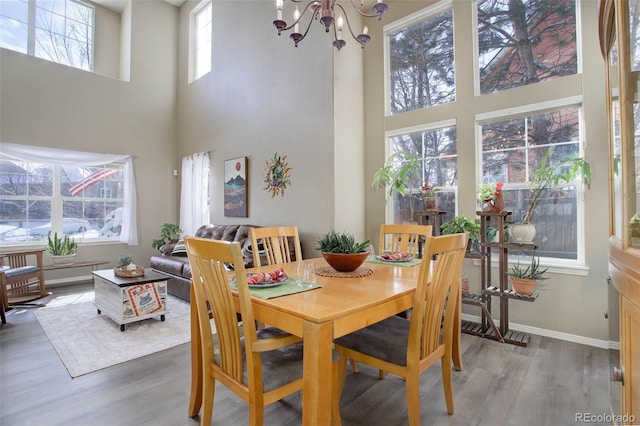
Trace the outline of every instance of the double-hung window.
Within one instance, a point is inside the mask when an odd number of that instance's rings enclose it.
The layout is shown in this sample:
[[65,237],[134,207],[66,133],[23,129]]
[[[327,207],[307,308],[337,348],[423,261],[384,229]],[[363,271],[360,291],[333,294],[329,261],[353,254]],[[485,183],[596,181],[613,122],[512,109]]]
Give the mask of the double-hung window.
[[93,71],[94,43],[94,23],[95,15],[93,6],[78,0],[2,0],[0,4],[0,47],[8,49],[69,66],[89,71]]

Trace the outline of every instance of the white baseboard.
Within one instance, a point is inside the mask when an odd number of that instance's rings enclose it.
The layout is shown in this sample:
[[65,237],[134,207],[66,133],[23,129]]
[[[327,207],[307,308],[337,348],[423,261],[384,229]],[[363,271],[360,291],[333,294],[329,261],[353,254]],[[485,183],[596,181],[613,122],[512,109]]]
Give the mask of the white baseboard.
[[[550,330],[514,323],[510,323],[509,328],[514,330],[536,335],[552,338],[599,348],[604,349],[612,349],[619,350],[619,342],[616,342],[591,338]],[[479,323],[481,319],[479,316],[462,313],[461,318],[468,321]],[[497,321],[494,317],[494,321],[497,322]]]

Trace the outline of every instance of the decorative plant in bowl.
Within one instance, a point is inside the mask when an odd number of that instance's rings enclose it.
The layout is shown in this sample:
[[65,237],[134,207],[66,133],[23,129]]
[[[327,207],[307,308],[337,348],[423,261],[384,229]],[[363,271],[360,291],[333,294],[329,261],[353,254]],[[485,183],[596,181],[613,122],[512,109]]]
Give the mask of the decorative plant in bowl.
[[351,272],[356,270],[364,261],[370,253],[367,249],[370,243],[369,239],[358,244],[353,235],[346,233],[339,233],[334,230],[331,230],[316,241],[317,245],[316,249],[320,250],[324,258],[331,267],[337,271],[342,272]]
[[61,264],[72,263],[77,253],[78,248],[77,243],[74,239],[69,237],[68,235],[60,236],[55,232],[52,238],[49,234],[46,248],[47,252],[52,256],[52,260],[54,264]]
[[118,259],[117,265],[114,269],[114,275],[122,277],[138,277],[144,275],[144,267],[135,265],[131,256],[125,254],[121,254]]
[[531,295],[533,292],[538,281],[549,279],[543,275],[548,271],[548,268],[540,269],[539,262],[539,258],[532,256],[531,264],[523,269],[520,265],[520,261],[512,267],[508,274],[511,278],[512,287],[515,292],[522,295]]

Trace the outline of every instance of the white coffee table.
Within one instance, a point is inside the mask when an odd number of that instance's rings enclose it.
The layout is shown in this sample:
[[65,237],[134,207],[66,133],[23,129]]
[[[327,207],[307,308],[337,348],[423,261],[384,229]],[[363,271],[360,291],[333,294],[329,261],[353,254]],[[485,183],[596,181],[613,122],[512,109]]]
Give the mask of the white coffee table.
[[146,268],[143,276],[131,278],[120,277],[115,275],[113,270],[106,270],[92,271],[94,278],[95,297],[94,302],[99,315],[103,312],[118,324],[121,331],[125,331],[125,324],[143,320],[148,318],[160,316],[160,320],[164,322],[167,311],[166,306],[167,282],[169,277],[165,274]]

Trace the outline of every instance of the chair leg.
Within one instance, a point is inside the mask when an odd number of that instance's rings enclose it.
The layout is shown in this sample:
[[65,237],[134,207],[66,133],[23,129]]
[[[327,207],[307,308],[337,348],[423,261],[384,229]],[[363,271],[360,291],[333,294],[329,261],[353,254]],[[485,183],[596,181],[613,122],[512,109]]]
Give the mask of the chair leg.
[[[346,362],[342,363],[340,361],[332,363],[332,400],[331,404],[332,416],[332,423],[336,426],[341,426],[340,405],[340,399],[344,383],[344,377],[346,374]],[[342,364],[343,368],[340,368]]]
[[351,359],[349,359],[350,365],[353,372],[355,374],[359,373],[359,369],[355,360]]
[[249,426],[263,426],[264,422],[264,401],[261,397],[260,401],[256,401],[253,403],[249,402]]
[[447,411],[450,415],[454,413],[454,408],[452,386],[452,361],[450,353],[445,352],[444,356],[441,359],[442,373],[442,377],[445,399],[447,407]]
[[200,424],[202,426],[210,426],[213,414],[214,397],[215,391],[215,381],[207,372],[204,378],[203,383],[203,390],[202,388],[203,398],[202,413],[200,419],[201,419]]
[[421,421],[420,416],[420,407],[419,384],[419,376],[413,375],[409,375],[405,378],[406,394],[408,411],[409,423],[410,426],[419,426]]

